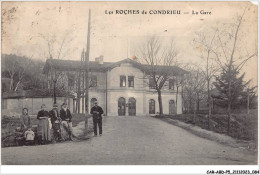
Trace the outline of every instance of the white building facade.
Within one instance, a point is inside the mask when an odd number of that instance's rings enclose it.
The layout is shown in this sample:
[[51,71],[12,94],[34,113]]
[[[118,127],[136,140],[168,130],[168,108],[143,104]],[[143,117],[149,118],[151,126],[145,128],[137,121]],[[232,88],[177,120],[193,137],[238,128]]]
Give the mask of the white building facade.
[[[90,62],[90,71],[89,75],[92,85],[89,89],[89,109],[93,106],[94,101],[98,101],[100,106],[104,109],[105,115],[112,116],[123,116],[146,115],[153,115],[159,113],[158,95],[156,90],[149,85],[149,79],[143,65],[130,59],[126,59],[115,63],[110,63],[101,61],[94,62]],[[181,89],[179,86],[177,94],[177,88],[175,82],[176,76],[172,76],[169,80],[166,81],[162,89],[161,97],[162,97],[163,114],[182,114],[182,102]],[[74,69],[68,69],[69,65],[64,66],[60,61],[67,62],[64,60],[59,60],[57,63],[56,60],[47,60],[44,71],[47,75],[50,75],[51,70],[56,69],[60,66],[59,70],[72,72],[77,70],[77,66],[74,66]],[[84,112],[84,93],[80,100],[79,107],[80,112]],[[77,100],[75,98],[74,102],[73,112],[78,111],[76,108],[77,104]],[[71,89],[76,89],[77,82],[74,83],[70,82]],[[70,61],[70,64],[74,64],[75,61]]]

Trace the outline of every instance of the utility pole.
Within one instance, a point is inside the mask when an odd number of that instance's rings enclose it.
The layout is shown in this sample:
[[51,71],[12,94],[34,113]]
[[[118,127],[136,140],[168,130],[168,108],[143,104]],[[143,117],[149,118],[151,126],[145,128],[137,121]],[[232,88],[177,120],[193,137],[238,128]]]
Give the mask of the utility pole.
[[251,113],[250,112],[250,98],[249,87],[247,90],[247,114]]
[[82,80],[83,80],[82,83],[82,113],[86,112],[85,111],[85,107],[84,103],[85,97],[85,73],[84,69],[86,68],[85,63],[85,52],[83,47],[82,58],[82,63],[81,61],[82,65],[81,63],[82,66],[82,71],[83,69],[82,73],[82,77],[83,75]]
[[[80,111],[80,103],[82,91],[81,90],[81,79],[83,67],[81,66],[78,72],[78,81],[77,85],[78,83],[77,96],[77,103],[76,108],[77,106],[76,110],[79,115]],[[82,50],[81,59],[81,65],[83,65],[84,50],[83,52]]]
[[91,11],[89,8],[89,13],[88,26],[87,43],[86,53],[85,60],[85,67],[86,65],[85,69],[86,73],[85,78],[86,87],[85,98],[85,105],[86,107],[85,112],[86,116],[85,125],[85,130],[87,134],[88,128],[88,122],[89,108],[88,104],[89,100],[89,76],[88,78],[89,70],[89,61],[90,45],[90,32],[91,16]]

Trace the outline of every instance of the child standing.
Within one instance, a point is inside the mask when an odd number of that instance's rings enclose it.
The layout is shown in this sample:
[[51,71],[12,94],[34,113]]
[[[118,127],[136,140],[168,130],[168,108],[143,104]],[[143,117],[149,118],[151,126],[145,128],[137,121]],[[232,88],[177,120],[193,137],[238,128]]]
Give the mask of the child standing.
[[25,134],[26,144],[33,145],[34,141],[35,134],[34,133],[30,127],[26,132],[25,130],[25,133],[24,136]]

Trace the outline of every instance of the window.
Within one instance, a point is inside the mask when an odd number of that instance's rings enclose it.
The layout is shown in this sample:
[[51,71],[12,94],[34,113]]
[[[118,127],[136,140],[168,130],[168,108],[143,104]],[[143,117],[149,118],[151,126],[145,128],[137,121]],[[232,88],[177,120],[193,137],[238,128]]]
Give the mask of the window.
[[134,76],[128,76],[128,86],[130,87],[134,87]]
[[126,87],[126,76],[121,75],[120,78],[120,87]]
[[174,80],[173,79],[169,79],[169,88],[170,90],[174,90]]
[[91,84],[90,82],[91,87],[97,87],[97,76],[96,75],[92,75],[91,78]]
[[149,79],[149,86],[151,89],[155,89],[155,83],[153,78],[151,76]]

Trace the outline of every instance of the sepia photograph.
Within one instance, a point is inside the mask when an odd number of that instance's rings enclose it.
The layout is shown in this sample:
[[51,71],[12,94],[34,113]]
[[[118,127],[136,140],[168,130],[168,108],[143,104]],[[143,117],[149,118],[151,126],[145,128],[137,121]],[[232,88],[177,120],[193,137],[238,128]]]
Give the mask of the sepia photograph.
[[[1,165],[8,165],[258,165],[258,13],[258,4],[248,1],[160,2],[87,1],[38,1],[1,1]],[[221,168],[222,174],[259,174],[259,168],[252,170],[242,169],[238,171]],[[208,168],[203,174],[214,174],[219,173]]]

